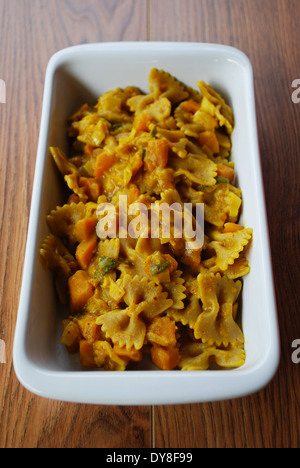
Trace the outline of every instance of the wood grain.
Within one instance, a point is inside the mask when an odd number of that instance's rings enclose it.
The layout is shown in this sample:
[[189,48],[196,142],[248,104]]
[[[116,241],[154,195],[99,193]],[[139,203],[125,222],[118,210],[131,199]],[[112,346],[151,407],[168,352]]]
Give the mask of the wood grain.
[[[188,447],[226,448],[239,447],[291,448],[300,446],[299,365],[293,364],[291,342],[300,337],[300,304],[298,292],[300,255],[299,236],[299,160],[298,156],[300,107],[291,101],[291,82],[300,76],[299,20],[300,2],[295,0],[88,0],[0,0],[0,78],[6,81],[8,103],[0,105],[0,241],[1,251],[0,274],[0,338],[6,342],[6,364],[0,364],[0,447],[4,448],[149,447],[165,448]],[[249,55],[254,67],[259,135],[273,258],[282,345],[282,358],[279,371],[270,385],[257,394],[237,400],[200,405],[187,405],[150,407],[110,407],[69,404],[42,399],[26,391],[16,379],[12,364],[12,348],[20,289],[39,129],[45,71],[49,58],[58,50],[72,45],[102,41],[148,40],[215,42],[236,46]]]
[[97,407],[86,405],[75,405],[49,401],[32,395],[17,382],[12,365],[12,351],[14,332],[20,289],[35,163],[46,66],[52,54],[65,47],[85,42],[147,40],[147,9],[145,0],[90,0],[86,2],[74,0],[0,0],[0,78],[6,81],[7,93],[6,105],[0,103],[0,223],[0,243],[1,247],[0,284],[1,313],[0,318],[0,338],[6,342],[6,364],[0,364],[0,448],[70,447],[94,448],[103,447],[150,447],[150,408]]
[[150,39],[155,40],[167,40],[223,43],[242,49],[250,58],[254,67],[259,135],[274,271],[282,344],[282,358],[279,371],[274,380],[266,389],[255,395],[234,401],[211,404],[155,408],[155,439],[157,447],[247,447],[284,448],[299,447],[300,435],[299,398],[300,394],[299,369],[291,360],[291,342],[300,337],[299,270],[299,224],[300,202],[298,183],[300,174],[297,154],[300,142],[299,129],[300,105],[293,104],[291,82],[300,76],[300,56],[298,19],[300,12],[299,1],[273,0],[191,0],[184,2],[177,0],[151,0]]

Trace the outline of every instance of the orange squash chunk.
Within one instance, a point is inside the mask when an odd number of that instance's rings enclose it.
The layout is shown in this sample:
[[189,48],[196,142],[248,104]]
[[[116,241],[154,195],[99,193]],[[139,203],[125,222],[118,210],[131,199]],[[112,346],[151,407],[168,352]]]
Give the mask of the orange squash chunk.
[[147,131],[149,123],[152,121],[152,117],[151,114],[145,113],[141,113],[143,114],[139,114],[134,118],[134,122],[133,125],[134,129],[138,131],[139,132],[143,132]]
[[144,161],[144,166],[148,172],[153,172],[157,167],[162,169],[166,167],[168,162],[169,146],[168,141],[164,138],[161,139],[153,140],[149,141],[147,149],[147,155]]
[[115,344],[113,349],[117,355],[123,359],[127,359],[129,361],[139,362],[141,361],[143,357],[142,350],[137,350],[133,347],[129,349],[126,348],[126,346],[121,347]]
[[151,349],[151,358],[154,364],[158,367],[163,370],[171,370],[177,367],[180,363],[180,356],[178,348],[173,347],[171,348],[166,348],[158,345],[154,345]]
[[101,339],[102,337],[101,326],[96,324],[96,316],[92,314],[87,314],[78,320],[78,325],[80,329],[82,335],[84,339],[90,342],[93,342]]
[[62,322],[63,332],[61,339],[61,343],[65,345],[69,353],[75,353],[78,351],[79,343],[81,336],[80,330],[77,324],[71,320],[67,319]]
[[79,245],[77,247],[75,256],[79,265],[82,270],[86,270],[89,266],[92,257],[96,249],[97,245],[98,239],[96,234],[91,235],[88,239],[81,241]]
[[76,236],[79,241],[86,240],[95,232],[95,229],[98,222],[98,218],[85,218],[87,219],[82,219],[77,222],[75,228],[75,232]]
[[180,104],[180,107],[183,111],[188,112],[195,114],[199,109],[200,111],[200,104],[197,103],[197,102],[190,100],[189,101],[185,101]]
[[147,333],[147,338],[151,343],[160,345],[166,347],[171,347],[176,345],[176,329],[175,322],[166,316],[164,317],[158,317],[152,322],[148,328]]
[[69,278],[68,283],[70,295],[70,308],[72,312],[80,311],[94,293],[94,289],[92,285],[89,281],[89,276],[87,272],[82,270],[78,270],[74,275]]
[[108,170],[114,165],[116,159],[114,154],[100,153],[102,154],[99,154],[96,161],[95,170],[95,177],[98,178],[100,177]]
[[199,138],[199,142],[201,146],[205,146],[208,147],[210,151],[214,154],[219,153],[220,149],[219,147],[219,143],[217,137],[215,133],[210,131],[205,131],[200,134]]
[[96,367],[96,364],[94,358],[94,347],[92,342],[89,342],[85,340],[80,340],[79,346],[80,360],[82,366],[93,368],[91,367]]
[[243,230],[243,226],[239,225],[240,224],[232,223],[229,222],[224,224],[224,232],[227,233],[232,232],[236,232],[240,230]]
[[218,176],[221,176],[229,180],[230,183],[232,183],[234,179],[235,173],[234,169],[231,167],[221,163],[217,165],[217,172]]
[[80,187],[84,187],[86,195],[88,196],[89,200],[95,201],[96,202],[101,194],[102,192],[102,187],[101,183],[98,178],[86,177],[80,177],[79,180],[79,185]]

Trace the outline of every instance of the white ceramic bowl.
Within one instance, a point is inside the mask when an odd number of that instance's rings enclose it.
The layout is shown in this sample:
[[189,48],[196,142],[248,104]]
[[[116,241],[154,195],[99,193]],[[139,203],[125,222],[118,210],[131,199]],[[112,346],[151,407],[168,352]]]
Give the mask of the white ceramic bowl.
[[[222,400],[240,397],[256,392],[268,384],[276,372],[279,360],[279,338],[268,234],[257,133],[252,65],[246,56],[236,49],[222,45],[187,43],[140,43],[109,43],[78,46],[63,50],[54,55],[49,63],[46,76],[43,108],[23,278],[14,345],[14,368],[19,381],[33,393],[52,399],[72,402],[98,404],[140,405],[181,404]],[[153,369],[119,372],[113,372],[82,370],[78,357],[71,358],[60,343],[62,311],[56,303],[51,272],[44,271],[38,257],[38,250],[47,232],[46,215],[63,200],[56,170],[49,156],[48,146],[53,145],[67,149],[66,120],[69,115],[85,102],[94,102],[105,91],[129,85],[137,86],[148,92],[148,75],[152,67],[166,70],[185,83],[195,88],[198,81],[203,79],[223,93],[234,111],[236,126],[233,137],[233,157],[244,201],[242,222],[254,229],[254,239],[250,254],[251,272],[244,280],[242,316],[242,324],[246,340],[246,364],[239,369],[216,371],[161,371]]]

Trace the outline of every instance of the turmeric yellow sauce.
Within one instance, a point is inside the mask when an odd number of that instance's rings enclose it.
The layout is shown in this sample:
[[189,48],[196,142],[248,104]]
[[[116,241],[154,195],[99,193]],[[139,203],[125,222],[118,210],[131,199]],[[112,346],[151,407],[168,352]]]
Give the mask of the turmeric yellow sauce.
[[[198,82],[198,90],[191,89],[165,71],[152,69],[149,78],[149,94],[131,86],[103,93],[94,107],[84,105],[70,117],[68,135],[72,142],[72,151],[67,155],[59,148],[50,147],[50,152],[70,192],[65,204],[52,211],[47,218],[50,232],[40,249],[40,258],[45,266],[53,271],[59,300],[69,308],[69,314],[64,321],[61,342],[70,353],[78,353],[82,366],[118,370],[131,369],[146,356],[160,369],[205,370],[211,368],[237,368],[245,363],[244,335],[237,321],[242,278],[251,271],[246,256],[253,230],[238,224],[242,202],[242,192],[235,184],[234,162],[230,161],[234,126],[233,112],[221,95],[203,81]],[[163,230],[164,218],[158,216],[158,232],[152,236],[150,220],[141,230],[141,206],[149,216],[165,204],[183,207],[186,203],[193,208],[191,218],[195,227],[195,206],[204,206],[204,235],[202,244],[191,244],[185,235],[178,236],[173,217],[168,234]],[[122,236],[120,225],[126,211],[128,218]],[[129,223],[137,228],[138,235],[130,237]],[[105,231],[100,231],[101,213]]]

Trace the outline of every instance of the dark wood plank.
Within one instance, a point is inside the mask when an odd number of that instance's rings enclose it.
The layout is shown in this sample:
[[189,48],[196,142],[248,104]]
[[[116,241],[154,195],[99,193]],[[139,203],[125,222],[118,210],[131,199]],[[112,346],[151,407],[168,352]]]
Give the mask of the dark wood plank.
[[289,448],[299,446],[300,422],[299,397],[300,393],[299,368],[291,359],[293,340],[300,338],[300,309],[298,289],[299,279],[299,222],[300,202],[298,184],[300,174],[298,152],[300,140],[299,131],[300,104],[294,104],[291,99],[293,80],[300,78],[299,66],[300,58],[298,21],[300,13],[300,3],[296,0],[191,0],[184,2],[180,0],[151,0],[151,18],[150,39],[223,43],[240,48],[250,57],[254,67],[259,135],[272,252],[282,345],[282,358],[279,371],[272,383],[264,390],[253,396],[233,401],[210,404],[170,407],[159,407],[155,409],[155,431],[157,447],[244,447]]
[[86,3],[79,0],[0,0],[0,78],[6,81],[7,95],[6,104],[0,104],[0,243],[1,247],[0,288],[1,313],[0,318],[0,339],[6,343],[6,364],[0,364],[0,448],[61,447],[149,447],[151,442],[150,407],[99,407],[52,402],[32,395],[17,382],[12,365],[12,350],[23,264],[41,112],[45,71],[49,58],[58,50],[72,45],[102,41],[147,40],[147,15],[146,0],[90,0]]

